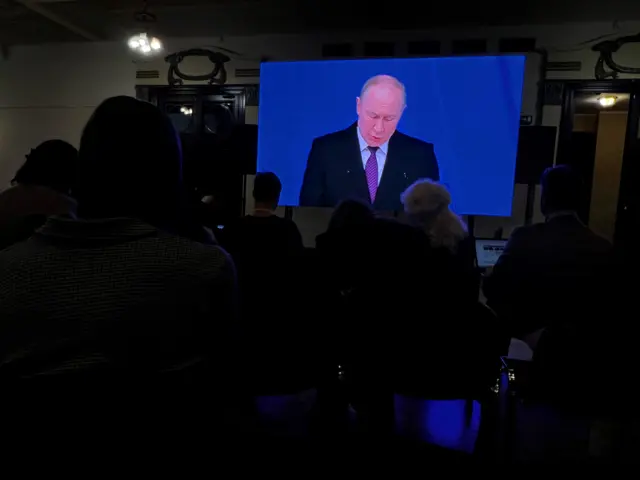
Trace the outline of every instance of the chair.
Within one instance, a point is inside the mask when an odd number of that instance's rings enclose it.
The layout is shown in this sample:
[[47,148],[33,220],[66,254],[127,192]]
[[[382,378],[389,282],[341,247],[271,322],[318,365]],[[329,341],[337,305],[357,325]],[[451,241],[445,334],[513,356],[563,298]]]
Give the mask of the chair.
[[313,419],[312,415],[316,407],[318,392],[316,388],[311,388],[300,392],[277,395],[259,395],[254,398],[255,406],[261,431],[268,436],[281,437],[306,437],[310,436]]
[[[381,388],[372,394],[379,397],[371,402],[374,412],[368,414],[375,419],[366,423],[368,429],[386,428],[391,433],[420,442],[425,442],[469,453],[474,452],[481,429],[481,412],[486,406],[487,412],[492,412],[491,403],[495,403],[495,386],[500,372],[500,354],[509,342],[501,337],[497,320],[491,310],[479,303],[472,308],[469,325],[474,325],[462,336],[439,339],[435,341],[447,346],[436,355],[428,355],[412,343],[413,352],[394,362],[393,370],[389,372],[389,383],[386,392]],[[489,413],[485,417],[494,421],[494,415]],[[426,355],[429,359],[416,363]],[[446,330],[451,336],[454,329]],[[456,353],[448,353],[455,348]]]
[[509,379],[505,396],[508,404],[505,413],[506,428],[504,441],[510,448],[508,460],[526,462],[582,463],[588,461],[610,461],[617,455],[625,455],[624,427],[631,424],[635,408],[624,401],[634,402],[619,388],[608,389],[608,385],[619,387],[625,383],[616,380],[616,375],[624,375],[624,364],[613,362],[610,347],[619,348],[620,340],[608,339],[604,326],[599,325],[594,332],[585,325],[560,325],[544,329],[535,350],[532,362],[522,362],[506,359]]

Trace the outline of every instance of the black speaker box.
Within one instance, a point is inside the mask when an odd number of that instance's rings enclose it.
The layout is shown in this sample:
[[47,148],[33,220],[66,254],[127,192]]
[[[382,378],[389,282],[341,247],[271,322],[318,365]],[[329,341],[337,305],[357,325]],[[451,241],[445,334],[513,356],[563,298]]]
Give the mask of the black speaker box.
[[516,166],[515,183],[526,184],[539,184],[541,176],[545,169],[554,165],[557,128],[546,126],[520,126]]

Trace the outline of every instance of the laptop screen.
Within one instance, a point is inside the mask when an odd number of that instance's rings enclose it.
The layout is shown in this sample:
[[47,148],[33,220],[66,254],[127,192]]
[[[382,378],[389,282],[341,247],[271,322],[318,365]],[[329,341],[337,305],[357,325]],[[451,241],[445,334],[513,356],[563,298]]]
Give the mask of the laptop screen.
[[504,250],[508,240],[496,239],[476,239],[475,244],[478,267],[485,268],[493,267]]

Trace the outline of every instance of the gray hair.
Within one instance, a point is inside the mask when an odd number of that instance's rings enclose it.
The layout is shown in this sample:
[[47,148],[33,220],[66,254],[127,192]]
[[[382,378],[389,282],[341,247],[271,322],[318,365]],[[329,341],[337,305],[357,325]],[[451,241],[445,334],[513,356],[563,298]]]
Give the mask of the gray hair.
[[379,85],[391,85],[397,88],[401,91],[402,97],[403,105],[406,105],[406,90],[404,84],[394,77],[389,75],[381,74],[382,75],[377,75],[368,79],[363,86],[360,94],[360,98],[364,97],[365,94],[371,87]]
[[400,197],[409,220],[412,224],[423,229],[430,239],[432,247],[444,247],[455,253],[460,242],[468,235],[466,226],[462,219],[449,208],[451,197],[447,189],[442,185],[427,179],[417,181],[405,190]]

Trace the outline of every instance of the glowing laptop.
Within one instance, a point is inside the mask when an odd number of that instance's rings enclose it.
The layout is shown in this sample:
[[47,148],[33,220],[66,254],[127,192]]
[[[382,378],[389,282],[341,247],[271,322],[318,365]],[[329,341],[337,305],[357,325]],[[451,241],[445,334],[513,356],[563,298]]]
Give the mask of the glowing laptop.
[[489,268],[494,266],[504,250],[508,240],[498,239],[476,239],[475,244],[478,267],[483,268]]

